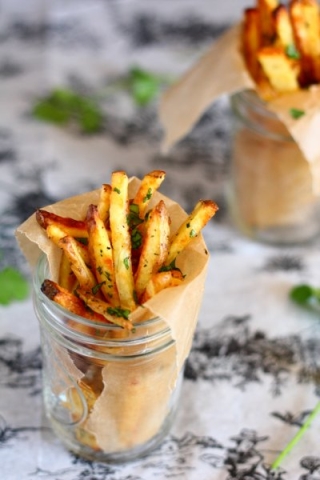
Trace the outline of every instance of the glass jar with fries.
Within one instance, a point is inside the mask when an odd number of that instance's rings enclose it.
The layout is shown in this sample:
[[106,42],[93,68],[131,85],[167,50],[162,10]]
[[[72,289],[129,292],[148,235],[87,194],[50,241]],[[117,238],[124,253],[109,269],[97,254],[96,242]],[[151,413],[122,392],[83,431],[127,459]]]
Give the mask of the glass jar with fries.
[[[80,455],[89,459],[109,462],[123,462],[145,454],[159,444],[169,430],[177,407],[184,362],[189,351],[202,296],[205,267],[208,260],[208,252],[200,234],[202,229],[217,211],[217,205],[211,200],[200,200],[189,216],[157,191],[165,176],[165,171],[151,171],[139,182],[135,178],[131,183],[124,171],[112,172],[111,184],[103,184],[99,190],[88,193],[86,202],[82,195],[69,201],[59,203],[46,209],[39,209],[25,224],[28,240],[33,239],[43,250],[34,275],[34,306],[40,325],[44,363],[44,400],[46,412],[54,430],[68,448]],[[69,215],[76,205],[82,205],[83,213],[76,208],[79,219]]]
[[45,409],[54,431],[68,449],[87,459],[108,462],[122,462],[131,460],[147,453],[158,445],[169,431],[177,409],[183,371],[176,379],[175,344],[168,326],[161,318],[152,318],[138,324],[132,333],[118,325],[92,321],[68,311],[55,302],[51,301],[41,290],[42,282],[50,275],[46,257],[42,255],[34,275],[34,304],[40,327],[43,356],[43,389]]
[[319,232],[319,198],[312,193],[312,178],[308,164],[298,147],[281,121],[267,107],[254,91],[248,90],[234,94],[231,99],[234,120],[233,124],[233,139],[231,151],[230,172],[227,193],[229,208],[233,222],[243,233],[257,240],[275,244],[295,244],[312,240]]

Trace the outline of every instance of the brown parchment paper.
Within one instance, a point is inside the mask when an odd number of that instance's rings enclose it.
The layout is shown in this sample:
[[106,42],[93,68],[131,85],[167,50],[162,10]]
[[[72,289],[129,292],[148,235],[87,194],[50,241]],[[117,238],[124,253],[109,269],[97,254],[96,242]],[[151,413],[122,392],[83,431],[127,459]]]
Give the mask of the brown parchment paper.
[[[165,92],[159,106],[159,114],[164,130],[163,148],[165,152],[190,132],[203,113],[217,98],[225,94],[230,95],[242,90],[251,89],[256,91],[256,87],[247,70],[240,49],[240,36],[241,24],[238,24],[227,31],[219,38],[194,66],[189,69],[176,83]],[[313,193],[320,194],[320,137],[319,133],[320,121],[320,87],[316,85],[306,90],[283,94],[268,102],[268,108],[277,115],[284,124],[302,152],[311,172]],[[293,119],[289,113],[291,108],[302,109],[306,114],[298,119]]]
[[[172,337],[175,341],[174,345],[156,357],[138,362],[132,361],[126,363],[108,362],[94,368],[96,382],[88,381],[74,363],[72,355],[67,351],[59,357],[67,373],[79,384],[85,397],[90,399],[91,406],[88,417],[78,427],[76,433],[79,441],[96,449],[99,448],[107,452],[123,450],[144,443],[156,435],[170,409],[170,399],[185,360],[190,350],[202,299],[209,256],[203,239],[200,234],[178,257],[177,266],[184,272],[185,280],[182,285],[162,291],[131,314],[131,320],[135,323],[140,322],[148,316],[159,316],[169,325]],[[17,242],[33,270],[42,251],[47,255],[52,279],[57,280],[60,252],[47,237],[45,232],[38,224],[34,214],[16,230]],[[89,204],[98,202],[100,189],[73,197],[42,208],[63,216],[71,216],[78,219],[84,219]],[[171,221],[171,234],[175,232],[187,216],[186,212],[176,203],[156,191],[150,203],[150,208],[161,199],[165,201]],[[68,389],[71,411],[76,412],[81,408],[73,387]],[[134,177],[129,181],[129,197],[133,198],[141,182]],[[96,393],[94,387],[97,382],[103,384],[102,392]]]

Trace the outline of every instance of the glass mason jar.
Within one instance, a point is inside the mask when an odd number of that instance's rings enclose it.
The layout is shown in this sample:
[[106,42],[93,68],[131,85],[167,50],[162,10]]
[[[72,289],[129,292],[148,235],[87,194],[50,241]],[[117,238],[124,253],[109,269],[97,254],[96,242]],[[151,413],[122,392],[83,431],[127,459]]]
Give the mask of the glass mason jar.
[[34,277],[34,307],[40,325],[41,341],[43,356],[43,391],[45,411],[56,434],[68,449],[85,458],[105,462],[125,462],[146,454],[159,445],[169,431],[177,409],[183,372],[177,376],[176,369],[175,343],[171,336],[170,329],[162,319],[155,318],[136,324],[134,332],[129,333],[119,326],[91,321],[71,313],[46,297],[41,291],[41,285],[44,279],[50,278],[47,257],[41,256]]
[[314,195],[312,188],[312,178],[309,166],[302,153],[284,125],[273,112],[267,109],[265,105],[255,92],[248,90],[233,94],[230,100],[233,113],[233,138],[231,152],[231,160],[227,193],[227,199],[232,221],[243,233],[254,239],[268,243],[283,245],[297,244],[311,240],[319,233],[320,224],[319,219],[319,198]]

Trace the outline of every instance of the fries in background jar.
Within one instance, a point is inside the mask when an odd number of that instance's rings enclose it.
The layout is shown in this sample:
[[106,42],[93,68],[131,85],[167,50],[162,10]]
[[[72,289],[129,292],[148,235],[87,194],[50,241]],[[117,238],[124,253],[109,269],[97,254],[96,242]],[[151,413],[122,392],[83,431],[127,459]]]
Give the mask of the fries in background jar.
[[[318,235],[319,205],[318,196],[314,193],[311,169],[299,147],[280,118],[269,108],[268,103],[311,87],[319,82],[320,42],[319,6],[316,0],[290,0],[286,5],[276,0],[256,0],[255,6],[246,9],[243,14],[240,44],[241,50],[247,69],[256,85],[256,92],[248,90],[231,95],[231,103],[234,114],[234,139],[232,147],[229,196],[230,211],[234,222],[242,232],[255,239],[278,244],[293,244],[307,241]],[[287,112],[294,120],[307,113],[292,106]]]

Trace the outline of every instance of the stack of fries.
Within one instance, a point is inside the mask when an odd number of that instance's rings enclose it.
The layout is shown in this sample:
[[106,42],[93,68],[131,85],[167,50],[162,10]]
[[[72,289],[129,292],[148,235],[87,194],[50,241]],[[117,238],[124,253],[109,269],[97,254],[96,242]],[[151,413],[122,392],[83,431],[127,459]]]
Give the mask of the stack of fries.
[[155,170],[145,175],[134,198],[129,200],[128,191],[128,175],[123,171],[112,172],[111,184],[102,185],[97,205],[89,205],[85,219],[79,220],[59,216],[40,208],[36,213],[37,222],[46,232],[48,236],[62,251],[62,257],[58,282],[47,279],[42,283],[42,291],[51,299],[75,314],[94,320],[117,324],[129,331],[134,327],[129,316],[138,306],[144,303],[164,288],[180,285],[184,279],[183,273],[176,266],[176,260],[181,251],[196,237],[219,208],[213,201],[205,200],[199,201],[192,212],[172,236],[170,230],[170,220],[165,203],[161,199],[153,208],[148,208],[154,192],[159,188],[165,177],[165,171]]
[[248,70],[255,82],[262,98],[268,100],[280,93],[295,91],[320,82],[320,23],[319,8],[317,0],[289,0],[288,5],[281,4],[278,0],[256,0],[256,7],[245,9],[242,32],[242,50]]

